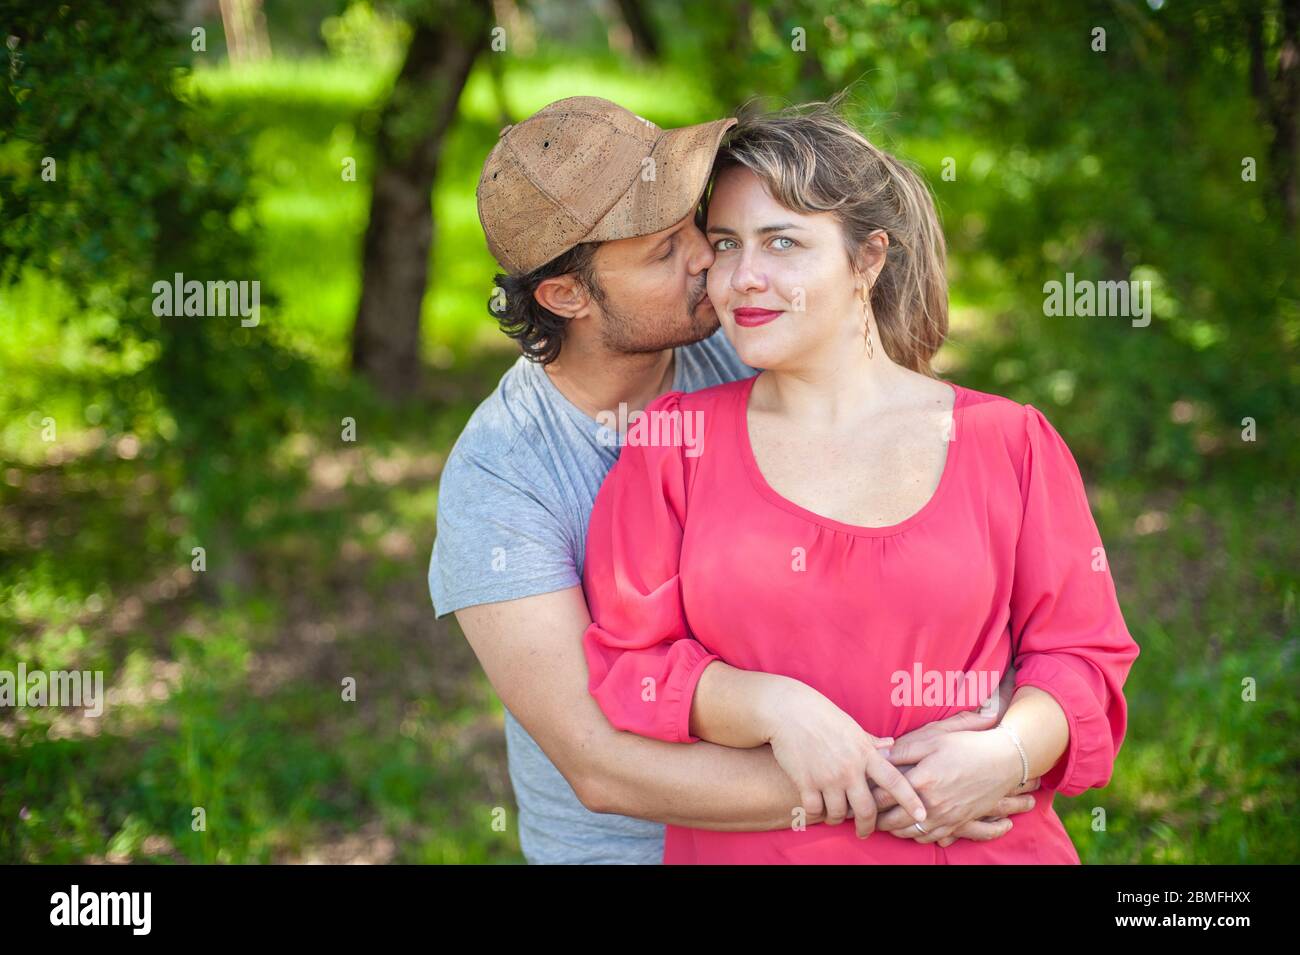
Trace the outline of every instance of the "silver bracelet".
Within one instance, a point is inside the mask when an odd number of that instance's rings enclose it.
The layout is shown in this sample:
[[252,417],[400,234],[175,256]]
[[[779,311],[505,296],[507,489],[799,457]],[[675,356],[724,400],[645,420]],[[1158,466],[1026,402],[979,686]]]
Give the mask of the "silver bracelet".
[[1018,736],[1014,731],[1002,724],[998,724],[995,728],[1005,730],[1012,739],[1018,750],[1022,764],[1022,778],[1019,785],[1022,786],[1026,784],[1028,777],[1029,769],[1027,757],[1024,749]]

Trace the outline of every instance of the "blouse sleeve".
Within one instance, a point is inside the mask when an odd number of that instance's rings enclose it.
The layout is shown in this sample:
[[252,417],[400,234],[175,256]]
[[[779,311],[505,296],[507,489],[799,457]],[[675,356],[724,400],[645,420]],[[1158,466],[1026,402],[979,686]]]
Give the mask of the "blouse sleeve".
[[[671,742],[699,742],[688,730],[694,690],[705,667],[718,658],[690,635],[684,611],[678,570],[686,505],[686,476],[681,447],[649,446],[628,441],[597,494],[589,524],[584,564],[584,589],[592,621],[582,639],[589,670],[589,690],[615,728]],[[646,414],[679,412],[680,392],[669,392],[648,404]]]
[[1035,686],[1051,694],[1064,710],[1071,734],[1066,752],[1052,769],[1043,775],[1041,785],[1069,797],[1107,784],[1126,731],[1127,710],[1122,688],[1139,649],[1126,626],[1077,464],[1063,439],[1037,408],[1025,405],[1026,443],[1020,477],[1023,515],[1017,547],[1009,613],[1016,667],[1015,687]]

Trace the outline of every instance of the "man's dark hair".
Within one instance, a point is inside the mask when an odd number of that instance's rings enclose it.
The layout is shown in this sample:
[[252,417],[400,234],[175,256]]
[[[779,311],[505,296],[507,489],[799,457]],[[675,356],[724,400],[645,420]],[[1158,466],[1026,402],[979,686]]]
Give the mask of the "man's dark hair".
[[498,272],[494,279],[496,287],[488,304],[489,311],[498,322],[503,332],[518,342],[525,356],[543,365],[549,364],[559,356],[569,319],[547,309],[536,300],[534,293],[543,280],[572,272],[597,302],[603,302],[603,293],[595,276],[594,257],[599,241],[580,244],[530,272],[514,276]]

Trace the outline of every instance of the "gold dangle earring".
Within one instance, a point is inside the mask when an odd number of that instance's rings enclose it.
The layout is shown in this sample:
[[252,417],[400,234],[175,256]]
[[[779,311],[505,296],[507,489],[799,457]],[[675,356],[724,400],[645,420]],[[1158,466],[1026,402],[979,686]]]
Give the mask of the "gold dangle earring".
[[864,307],[864,324],[866,332],[866,351],[869,359],[874,359],[874,348],[870,331],[869,316],[869,289],[867,295],[863,297]]

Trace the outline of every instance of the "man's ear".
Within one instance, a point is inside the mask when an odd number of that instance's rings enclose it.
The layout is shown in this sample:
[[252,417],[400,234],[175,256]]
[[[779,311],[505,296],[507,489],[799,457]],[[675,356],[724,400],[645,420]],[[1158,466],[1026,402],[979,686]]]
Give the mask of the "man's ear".
[[574,274],[569,273],[542,280],[534,292],[535,301],[553,313],[568,318],[574,318],[588,306],[589,298],[587,290]]

